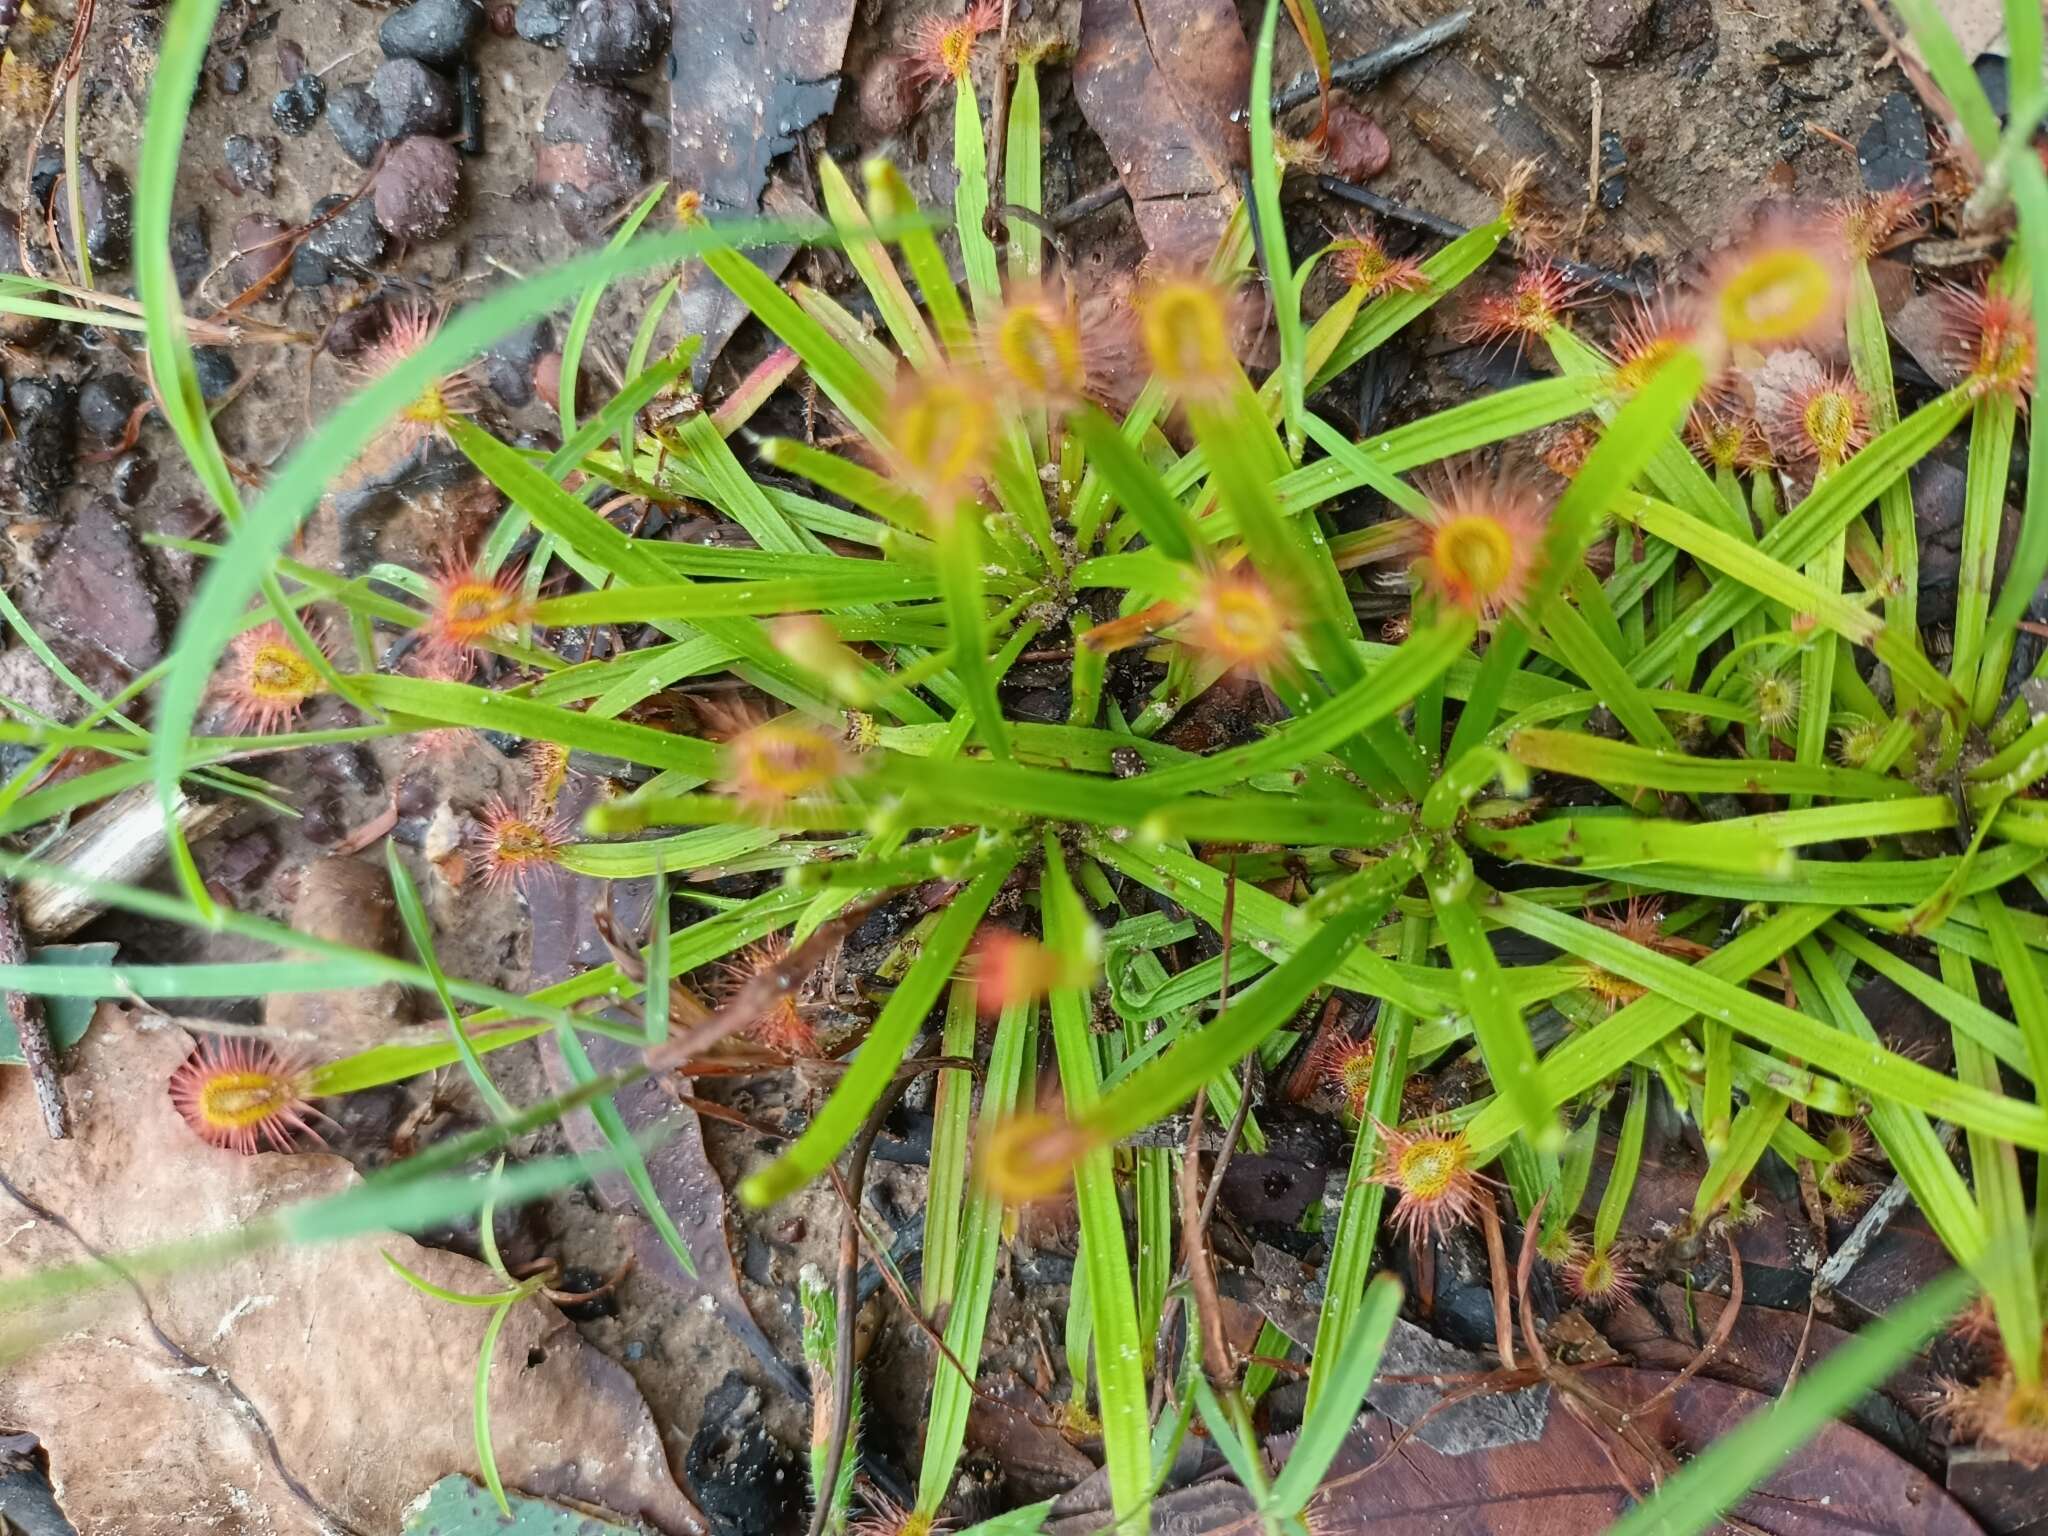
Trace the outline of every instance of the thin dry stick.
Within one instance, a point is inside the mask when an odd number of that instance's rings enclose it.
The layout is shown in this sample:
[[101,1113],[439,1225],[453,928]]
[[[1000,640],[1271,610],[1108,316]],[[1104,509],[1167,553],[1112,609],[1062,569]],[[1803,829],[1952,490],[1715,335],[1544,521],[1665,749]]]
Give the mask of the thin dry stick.
[[[70,1136],[69,1118],[41,999],[27,992],[5,991],[5,1005],[16,1032],[22,1055],[50,1139],[62,1140]],[[27,963],[27,950],[12,891],[0,891],[0,964],[18,965]]]

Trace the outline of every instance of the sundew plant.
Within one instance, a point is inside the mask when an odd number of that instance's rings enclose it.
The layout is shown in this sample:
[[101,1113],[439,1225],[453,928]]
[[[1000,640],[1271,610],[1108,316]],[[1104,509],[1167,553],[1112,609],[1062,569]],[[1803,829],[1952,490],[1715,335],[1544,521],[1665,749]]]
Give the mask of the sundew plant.
[[[1495,219],[1416,261],[1392,257],[1369,228],[1298,253],[1285,240],[1269,90],[1277,6],[1264,16],[1250,105],[1253,192],[1204,270],[1146,275],[1126,331],[1088,329],[1041,228],[1038,63],[996,53],[971,14],[935,46],[955,101],[952,217],[921,212],[889,163],[818,164],[821,224],[707,223],[669,188],[654,188],[609,246],[411,333],[246,504],[203,411],[167,253],[176,155],[217,4],[177,0],[151,100],[136,221],[140,296],[162,409],[226,524],[169,660],[71,729],[10,725],[7,739],[104,752],[110,766],[47,790],[28,768],[0,792],[6,830],[27,830],[87,796],[152,781],[165,798],[251,750],[472,726],[526,739],[539,761],[630,764],[643,780],[568,827],[546,789],[490,811],[477,856],[489,877],[518,885],[564,871],[670,885],[735,864],[782,877],[749,900],[658,902],[641,954],[522,997],[444,973],[406,870],[392,861],[417,960],[362,954],[219,908],[174,836],[179,895],[106,889],[115,906],[276,942],[268,991],[408,979],[446,1004],[446,1037],[289,1068],[245,1050],[241,1099],[186,1081],[188,1112],[228,1146],[287,1139],[300,1104],[460,1064],[496,1120],[349,1193],[130,1263],[142,1274],[253,1245],[420,1224],[585,1178],[587,1161],[509,1161],[487,1190],[456,1170],[540,1124],[594,1106],[614,1164],[648,1187],[600,1076],[555,1101],[506,1104],[485,1058],[539,1034],[623,1036],[654,1073],[712,1057],[738,1036],[792,1061],[819,1048],[786,1007],[794,983],[879,902],[921,894],[888,994],[801,1131],[736,1193],[767,1206],[819,1178],[856,1144],[919,1046],[957,1064],[939,1072],[920,1303],[943,1336],[907,1531],[942,1516],[960,1453],[1010,1203],[1074,1192],[1086,1297],[1068,1333],[1073,1421],[1098,1426],[1118,1529],[1140,1530],[1174,1444],[1199,1419],[1274,1532],[1303,1530],[1401,1302],[1374,1268],[1468,1226],[1509,1261],[1518,1231],[1592,1305],[1631,1283],[1617,1240],[1654,1095],[1687,1121],[1709,1159],[1684,1236],[1742,1216],[1758,1164],[1775,1155],[1852,1210],[1880,1151],[1985,1302],[2001,1363],[1947,1404],[1959,1437],[2048,1458],[2041,1256],[2021,1165],[2047,1150],[2048,704],[2013,660],[2048,561],[2048,448],[2030,398],[2048,303],[2048,176],[2032,142],[2047,103],[2039,6],[2006,4],[2014,100],[2002,126],[1929,0],[1900,0],[1978,174],[1970,216],[2012,236],[1981,286],[1952,293],[1954,383],[1903,406],[1869,262],[1915,220],[1910,194],[1768,219],[1636,313],[1605,317],[1550,266],[1540,215],[1511,187]],[[1259,1147],[1258,1083],[1304,1048],[1354,1134],[1296,1449],[1273,1467],[1247,1409],[1272,1372],[1218,1349],[1189,1154],[1135,1135],[1187,1111]],[[346,580],[284,557],[318,500],[391,423],[453,445],[506,500],[491,537],[450,568]],[[733,396],[650,427],[644,409],[686,377],[695,345],[654,355],[665,287],[640,327],[618,395],[580,417],[577,357],[609,283],[703,264],[780,344]],[[1911,1302],[1627,1517],[1631,1531],[1698,1530],[1963,1303],[1953,1284]],[[1325,386],[1429,312],[1522,349],[1549,374],[1355,440],[1317,411]],[[462,370],[501,334],[568,305],[559,448],[535,451],[492,435]],[[1969,442],[1962,562],[1947,654],[1923,634],[1910,469],[1956,433]],[[825,1287],[806,1281],[807,1353],[849,1412],[820,1419],[821,1530],[845,1520],[852,1387],[827,1366],[842,1331]],[[676,682],[730,674],[755,703],[714,741],[633,721],[635,707]],[[763,276],[745,246],[830,243],[857,272],[878,326],[820,290]],[[1953,1068],[1892,1050],[1856,993],[1888,977],[1951,1027]],[[711,507],[748,539],[712,546],[631,536],[603,511],[619,498]],[[88,1268],[40,1276],[8,1303],[11,1347],[33,1347],[39,1307],[104,1279]],[[818,441],[761,435],[762,407],[801,380],[825,403]],[[1068,666],[1064,721],[1023,709],[1012,673],[1027,652]],[[149,996],[249,992],[251,967],[196,965],[154,971]],[[104,969],[9,966],[4,983],[30,992],[121,995]],[[1239,724],[1202,751],[1168,745],[1169,726],[1221,688]],[[2032,446],[2018,546],[1998,563],[2009,462],[2021,435]],[[1006,93],[998,218],[978,78]],[[301,704],[332,693],[361,718],[343,731],[296,731]],[[710,1010],[675,1002],[725,960],[749,978]],[[1603,1112],[1621,1148],[1600,1201],[1584,1200]],[[1369,1036],[1318,1025],[1333,990],[1371,1006]],[[1479,1069],[1463,1102],[1433,1100],[1425,1076],[1456,1060]],[[244,736],[194,737],[199,706],[225,694]],[[1278,346],[1264,378],[1239,360],[1249,313]],[[556,644],[571,629],[630,641],[570,662]],[[1359,621],[1367,586],[1402,596],[1392,625]],[[391,640],[417,631],[423,667],[379,669]],[[14,279],[4,304],[80,314]],[[1340,531],[1338,501],[1384,504],[1378,521]],[[1295,18],[1327,64],[1312,8]]]

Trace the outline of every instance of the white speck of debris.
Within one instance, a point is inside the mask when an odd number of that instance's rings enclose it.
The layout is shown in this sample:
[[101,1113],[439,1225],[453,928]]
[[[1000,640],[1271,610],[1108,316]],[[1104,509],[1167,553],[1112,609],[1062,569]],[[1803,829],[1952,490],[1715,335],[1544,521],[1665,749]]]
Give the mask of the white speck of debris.
[[10,1247],[16,1238],[24,1232],[32,1230],[39,1224],[34,1220],[30,1219],[18,1224],[7,1232],[4,1238],[0,1238],[0,1248]]
[[210,1343],[219,1344],[240,1319],[261,1308],[273,1305],[277,1298],[273,1295],[253,1295],[244,1298],[225,1314],[214,1331]]

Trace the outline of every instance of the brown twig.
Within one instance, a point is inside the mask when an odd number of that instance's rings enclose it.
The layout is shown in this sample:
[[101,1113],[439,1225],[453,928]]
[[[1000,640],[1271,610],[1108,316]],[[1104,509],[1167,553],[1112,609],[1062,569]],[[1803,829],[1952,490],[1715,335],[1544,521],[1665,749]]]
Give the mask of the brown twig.
[[[6,990],[5,1002],[49,1137],[55,1141],[70,1137],[69,1117],[41,998],[23,991]],[[27,949],[12,890],[0,891],[0,965],[27,964]]]

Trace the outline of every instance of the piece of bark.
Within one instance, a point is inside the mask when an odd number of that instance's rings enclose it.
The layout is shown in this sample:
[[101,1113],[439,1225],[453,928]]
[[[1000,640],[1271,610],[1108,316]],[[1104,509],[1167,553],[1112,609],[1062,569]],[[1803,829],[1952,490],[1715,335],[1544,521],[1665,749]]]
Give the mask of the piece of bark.
[[[154,786],[141,785],[108,799],[78,821],[41,856],[42,863],[113,886],[137,884],[161,862],[168,848],[163,811]],[[106,909],[106,901],[79,886],[52,879],[31,878],[22,882],[17,891],[20,919],[26,933],[43,943],[68,937]],[[176,824],[191,843],[225,822],[233,811],[233,802],[195,799],[179,792],[176,803]]]
[[[1479,27],[1450,47],[1442,48],[1393,77],[1382,88],[1383,98],[1396,108],[1419,139],[1459,173],[1498,197],[1520,164],[1534,163],[1534,189],[1552,213],[1575,216],[1585,199],[1586,121],[1523,80],[1528,72],[1496,52]],[[1633,189],[1626,205],[1605,215],[1603,229],[1621,241],[1630,256],[1646,254],[1669,260],[1699,250],[1702,238],[1674,208],[1641,189]],[[1375,43],[1432,18],[1433,8],[1410,0],[1357,0],[1355,14],[1377,24]],[[1509,99],[1507,81],[1517,82]]]

